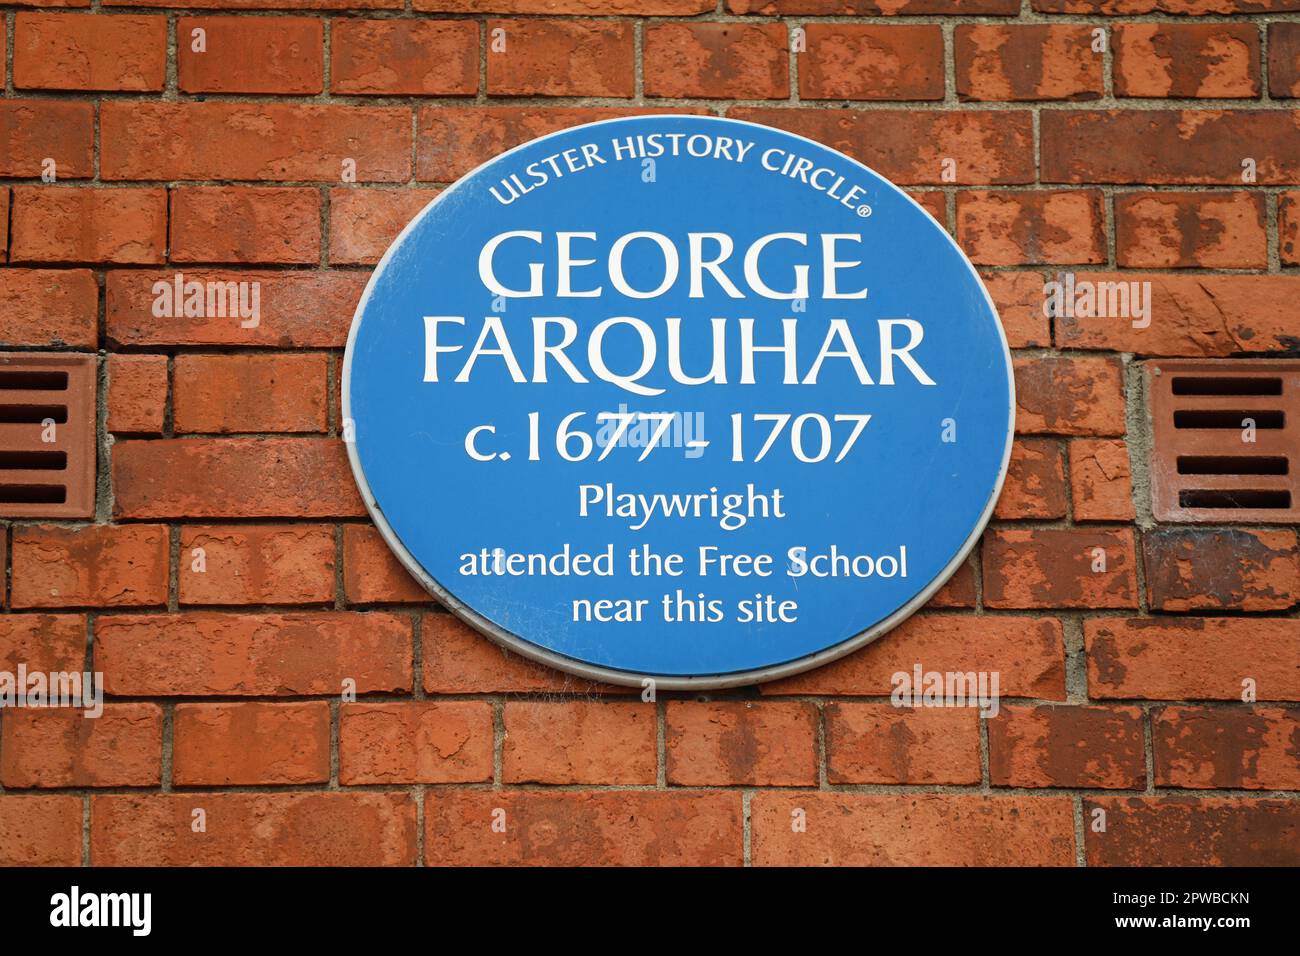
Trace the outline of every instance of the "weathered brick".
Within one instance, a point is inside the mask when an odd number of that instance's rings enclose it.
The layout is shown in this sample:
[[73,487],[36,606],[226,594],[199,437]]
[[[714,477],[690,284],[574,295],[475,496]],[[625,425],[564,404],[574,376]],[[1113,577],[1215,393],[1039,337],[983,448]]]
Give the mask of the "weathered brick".
[[954,53],[958,96],[964,100],[1025,101],[1048,100],[1090,100],[1100,98],[1103,92],[1103,54],[1093,50],[1092,29],[1086,25],[994,24],[963,24],[956,25],[954,33]]
[[[179,17],[177,21],[177,69],[179,90],[189,93],[207,93],[317,94],[323,91],[323,20],[309,17]],[[202,30],[204,49],[196,50],[195,32]]]
[[491,0],[490,5],[481,0],[414,0],[414,10],[441,13],[476,13],[572,15],[586,16],[593,15],[650,17],[655,16],[690,16],[713,11],[716,5],[710,0]]
[[1142,710],[1136,707],[1107,707],[1060,705],[1010,705],[1005,706],[997,717],[989,721],[988,732],[990,782],[994,785],[1026,788],[1057,787],[1143,789],[1146,779]]
[[181,530],[178,581],[180,604],[214,605],[330,603],[334,598],[335,543],[333,529],[327,525],[273,525],[186,526]]
[[348,525],[344,527],[343,544],[344,592],[349,604],[382,603],[427,603],[434,599],[404,568],[388,546],[377,529],[369,525]]
[[1048,357],[1016,358],[1014,362],[1017,406],[1016,431],[1021,434],[1097,435],[1123,435],[1126,430],[1122,367],[1118,359],[1103,357]]
[[65,345],[76,348],[95,348],[97,341],[98,288],[93,273],[84,269],[52,270],[16,268],[0,268],[0,339],[9,345],[43,346]]
[[926,607],[931,609],[954,608],[974,608],[977,604],[977,574],[973,558],[968,558],[953,574],[948,580],[931,598]]
[[[4,99],[0,101],[0,177],[35,177],[51,171],[61,180],[87,178],[94,174],[94,105],[88,102]],[[54,161],[51,170],[47,160]]]
[[1075,111],[1053,110],[1043,112],[1040,119],[1041,181],[1050,183],[1187,184],[1241,184],[1244,159],[1254,160],[1258,185],[1300,183],[1300,131],[1286,111],[1212,110],[1097,110]]
[[1268,242],[1264,199],[1263,195],[1238,191],[1229,193],[1194,193],[1142,192],[1115,196],[1116,262],[1122,267],[1153,268],[1265,268],[1267,264]]
[[981,278],[995,306],[1010,348],[1032,348],[1050,346],[1051,339],[1048,321],[1043,309],[1045,284],[1041,275],[1035,272],[996,272],[982,274]]
[[1088,866],[1300,866],[1300,804],[1293,800],[1251,800],[1181,797],[1084,797],[1084,820],[1092,820],[1097,809],[1105,813],[1105,831],[1086,826],[1084,839]]
[[479,82],[479,31],[476,23],[468,20],[361,20],[339,19],[333,21],[331,29],[331,89],[337,93],[360,95],[425,95],[430,96],[475,95]]
[[1156,786],[1189,788],[1240,789],[1279,789],[1292,790],[1300,788],[1300,768],[1296,742],[1300,737],[1300,714],[1294,709],[1269,707],[1217,706],[1168,706],[1152,712],[1152,741]]
[[95,630],[95,665],[103,673],[106,692],[116,695],[184,696],[271,696],[336,695],[349,688],[344,681],[354,681],[356,693],[410,691],[412,676],[411,622],[408,618],[388,613],[322,612],[288,614],[240,614],[217,612],[197,612],[163,615],[124,615],[98,618]]
[[669,701],[665,715],[666,778],[670,785],[699,786],[814,786],[817,781],[816,728],[818,716],[814,705],[802,702],[750,701]]
[[167,53],[167,19],[162,16],[105,16],[96,14],[18,12],[15,17],[13,64],[14,86],[19,89],[112,91],[162,91],[165,80]]
[[329,257],[331,264],[376,264],[401,231],[439,192],[435,189],[409,189],[335,188],[330,191],[330,224]]
[[906,620],[886,637],[838,660],[808,672],[761,685],[762,694],[806,694],[856,696],[890,695],[893,675],[899,672],[912,673],[918,663],[927,671],[999,671],[1002,696],[1064,699],[1064,647],[1061,623],[1054,618],[918,614]]
[[1106,262],[1105,217],[1101,192],[1096,190],[1076,191],[962,192],[957,195],[957,240],[973,262],[983,265],[1097,263]]
[[111,189],[46,186],[16,186],[13,190],[13,214],[10,257],[13,262],[46,262],[142,264],[162,263],[166,246],[167,198],[164,188]]
[[303,354],[241,355],[180,355],[175,358],[173,398],[173,424],[177,433],[292,432],[324,432],[327,426],[328,357],[323,353]]
[[172,190],[170,259],[179,263],[255,263],[306,264],[320,261],[320,193],[311,188],[245,187],[180,187]]
[[805,26],[806,50],[798,55],[800,99],[905,100],[938,100],[943,98],[945,90],[942,29],[937,25],[874,25],[839,23],[824,24],[814,23]]
[[156,518],[357,517],[366,513],[352,476],[343,442],[335,438],[207,438],[118,441],[113,447],[114,515],[119,518]]
[[1084,630],[1088,667],[1089,696],[1099,698],[1241,700],[1249,687],[1259,700],[1300,700],[1300,671],[1294,664],[1300,657],[1300,622],[1291,619],[1195,618],[1167,619],[1097,619],[1085,621]]
[[[671,791],[619,790],[516,790],[494,791],[453,789],[440,792],[425,804],[425,861],[427,865],[578,865],[595,863],[632,866],[739,865],[744,861],[741,795],[736,792],[677,790]],[[504,820],[504,833],[493,827],[494,819]]]
[[[755,794],[750,807],[753,864],[761,866],[927,866],[1070,865],[1074,856],[1073,811],[1069,797],[962,796],[942,794],[870,794],[835,792],[762,792]],[[792,823],[797,818],[805,822],[798,831]]]
[[1131,475],[1127,443],[1117,439],[1093,439],[1079,438],[1069,442],[1070,482],[1074,521],[1131,521],[1135,515],[1131,484]]
[[175,786],[210,786],[324,783],[330,778],[330,706],[325,700],[291,703],[265,703],[261,702],[177,704],[174,712],[172,781]]
[[833,15],[837,16],[910,15],[972,15],[1013,16],[1021,9],[1016,0],[727,0],[727,11],[737,15],[809,16]]
[[789,36],[785,24],[661,22],[644,27],[643,71],[646,96],[656,97],[696,97],[720,99],[783,99],[789,95]]
[[635,91],[634,36],[632,24],[621,21],[586,21],[541,19],[521,20],[488,19],[487,25],[488,40],[486,78],[488,95],[511,96],[592,96],[631,97]]
[[1275,530],[1175,528],[1155,528],[1142,534],[1143,555],[1148,601],[1153,611],[1183,612],[1198,610],[1233,610],[1249,611],[1290,610],[1300,599],[1300,553],[1295,530]]
[[15,709],[5,714],[0,726],[0,783],[9,788],[97,787],[157,786],[161,780],[163,721],[162,708],[152,703],[105,704],[101,715],[89,718],[83,708]]
[[106,180],[257,180],[339,182],[346,160],[353,160],[357,182],[401,182],[410,177],[411,135],[410,113],[408,109],[349,105],[221,102],[130,102],[105,100],[100,107],[101,177]]
[[975,708],[903,708],[884,703],[831,703],[825,709],[825,736],[827,779],[831,784],[978,784],[981,779],[978,712]]
[[1066,494],[1063,456],[1058,442],[1051,439],[1022,439],[1014,442],[1005,483],[994,512],[994,517],[1002,520],[1063,518],[1066,512]]
[[640,702],[507,702],[504,709],[505,738],[502,757],[502,773],[505,783],[590,784],[654,784],[656,777],[656,711],[652,705]]
[[[0,188],[0,263],[7,261],[8,253],[8,236],[10,201],[11,190],[7,185]],[[3,39],[3,30],[0,28],[0,39]]]
[[[414,865],[417,849],[416,804],[411,794],[378,792],[236,793],[205,792],[200,794],[96,795],[91,799],[90,852],[92,864],[103,866],[342,866]],[[205,831],[195,832],[193,811],[204,810]]]
[[983,542],[984,604],[993,608],[1137,608],[1135,543],[1132,529],[1050,528],[998,528],[985,535]]
[[0,614],[0,670],[15,674],[19,664],[25,664],[29,672],[83,672],[86,659],[86,617],[78,614]]
[[[403,6],[403,0],[274,0],[270,2],[266,0],[189,0],[187,8],[200,9],[240,10],[277,9],[336,10],[364,10],[377,9],[400,10]],[[105,0],[105,6],[149,6],[157,0]]]
[[1278,236],[1279,256],[1282,263],[1286,265],[1300,265],[1300,191],[1292,191],[1278,195]]
[[339,781],[344,785],[373,784],[433,784],[487,782],[493,778],[493,711],[488,701],[416,701],[407,703],[349,703],[340,708],[339,745]]
[[78,866],[82,859],[82,798],[72,795],[47,795],[33,796],[6,794],[0,796],[0,866]]
[[1028,110],[1005,111],[987,110],[954,112],[903,110],[848,111],[844,110],[731,107],[727,116],[771,126],[802,135],[849,155],[898,185],[946,185],[944,160],[955,161],[954,182],[961,185],[1026,183],[1034,181],[1032,120]]
[[1276,22],[1268,24],[1268,70],[1270,95],[1277,98],[1291,98],[1300,97],[1300,22]]
[[[115,345],[226,345],[296,348],[342,348],[367,276],[343,272],[271,272],[195,269],[186,271],[116,270],[106,273],[105,317],[108,339]],[[177,274],[183,279],[180,303],[170,314],[157,315],[157,303],[177,298],[174,294],[159,296],[159,283],[174,288]],[[205,290],[193,300],[185,290],[192,282]],[[239,308],[241,300],[252,315],[243,319]],[[191,311],[184,308],[189,301],[197,307]]]
[[11,606],[16,608],[93,606],[112,607],[164,605],[168,597],[168,529],[161,525],[90,525],[78,528],[38,525],[14,528]]
[[1160,23],[1122,23],[1113,29],[1114,85],[1116,95],[1123,97],[1232,98],[1254,98],[1260,95],[1260,44],[1258,27],[1252,23]]
[[108,390],[108,430],[115,433],[160,434],[163,430],[168,398],[168,360],[166,355],[109,354],[107,358]]

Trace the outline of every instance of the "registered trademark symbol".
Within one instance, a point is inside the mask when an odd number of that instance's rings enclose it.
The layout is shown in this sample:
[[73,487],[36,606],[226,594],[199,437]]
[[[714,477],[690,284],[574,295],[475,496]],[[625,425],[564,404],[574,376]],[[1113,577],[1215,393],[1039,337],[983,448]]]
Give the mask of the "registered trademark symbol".
[[868,205],[864,204],[857,208],[857,216],[864,218],[872,216],[872,208]]

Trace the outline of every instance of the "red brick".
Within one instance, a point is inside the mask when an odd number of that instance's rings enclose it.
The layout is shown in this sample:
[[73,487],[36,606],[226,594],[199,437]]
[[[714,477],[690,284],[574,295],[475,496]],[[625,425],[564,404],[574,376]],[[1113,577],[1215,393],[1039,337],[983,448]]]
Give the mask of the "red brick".
[[1131,521],[1135,516],[1132,492],[1128,450],[1125,442],[1117,439],[1081,439],[1069,442],[1070,481],[1074,521]]
[[945,92],[943,38],[939,25],[870,25],[841,23],[825,24],[806,24],[806,51],[798,56],[800,98],[805,99],[903,100],[941,100]]
[[[117,345],[228,345],[288,348],[341,348],[346,342],[348,330],[367,277],[363,274],[340,272],[268,272],[197,269],[190,271],[113,270],[106,275],[105,319],[109,341]],[[182,275],[184,283],[212,284],[214,309],[208,306],[206,293],[198,297],[204,301],[201,315],[155,315],[155,304],[162,298],[154,290],[158,283],[173,288],[176,275]],[[247,305],[257,304],[257,316],[241,320],[237,289],[229,297],[222,290],[230,283],[246,283]],[[181,305],[185,305],[189,293],[182,292]]]
[[[323,20],[303,17],[215,17],[179,17],[176,25],[178,86],[184,92],[295,94],[317,94],[323,91]],[[199,53],[195,48],[195,30],[203,30],[205,48]]]
[[330,713],[327,701],[292,703],[200,703],[176,705],[173,721],[173,785],[178,786],[209,786],[323,783],[330,778]]
[[932,597],[926,606],[931,609],[952,608],[974,608],[977,604],[977,590],[976,581],[977,575],[973,559],[968,559],[959,567],[942,587]]
[[170,257],[174,262],[307,264],[319,261],[321,244],[319,192],[309,188],[244,187],[181,187],[172,190],[171,241]]
[[1051,341],[1048,320],[1044,312],[1044,282],[1040,274],[1029,272],[997,272],[982,274],[981,278],[995,306],[1010,348],[1032,348],[1049,346]]
[[1174,15],[1192,15],[1279,12],[1298,10],[1296,0],[1033,0],[1032,6],[1035,11],[1050,13],[1066,13],[1116,15],[1144,14],[1156,12]]
[[388,613],[323,612],[245,615],[220,612],[197,612],[163,615],[127,615],[99,617],[95,629],[95,666],[103,672],[106,692],[115,695],[182,696],[290,696],[342,694],[345,680],[355,681],[355,693],[410,691],[412,675],[411,621],[405,617]]
[[180,604],[210,605],[331,603],[335,597],[335,545],[333,528],[321,525],[232,525],[228,526],[187,526],[181,530],[178,581]]
[[1300,265],[1300,191],[1292,191],[1278,195],[1278,240],[1280,261],[1285,265]]
[[946,195],[939,191],[909,191],[909,196],[913,199],[940,224],[947,231],[947,202]]
[[1103,54],[1092,50],[1092,28],[1085,25],[993,24],[957,24],[954,33],[955,72],[958,96],[964,100],[1026,101],[1049,100],[1091,100],[1100,98],[1103,92]]
[[[631,866],[740,865],[743,860],[743,834],[741,794],[715,791],[573,790],[518,790],[494,791],[450,789],[425,802],[425,861],[427,865],[620,865]],[[505,832],[493,831],[494,820],[504,822]]]
[[86,178],[94,175],[94,105],[88,102],[0,99],[0,177],[37,177],[46,172],[45,160],[54,160],[53,172],[60,180]]
[[414,0],[414,10],[427,12],[476,14],[486,12],[505,14],[522,14],[630,16],[644,17],[655,16],[690,16],[713,11],[716,5],[710,0],[490,0],[489,4],[481,0]]
[[596,684],[544,666],[508,652],[449,613],[429,613],[422,616],[423,687],[427,694],[522,693],[565,693],[588,696],[607,693],[630,694],[635,689]]
[[117,442],[113,447],[114,515],[119,518],[158,518],[359,517],[365,513],[347,459],[344,444],[335,438],[199,438]]
[[431,596],[404,568],[388,546],[377,529],[369,525],[348,525],[344,527],[343,544],[344,588],[346,599],[350,604],[381,603],[424,603],[433,601]]
[[[1100,797],[1083,799],[1087,866],[1300,866],[1300,804],[1293,800],[1252,800],[1181,797]],[[1095,810],[1105,811],[1105,832],[1095,832],[1092,825]]]
[[[984,600],[989,608],[1137,608],[1137,595],[1135,543],[1132,529],[1073,528],[1053,529],[1001,528],[985,535],[983,542]],[[1104,557],[1104,570],[1093,570],[1100,567]]]
[[487,95],[526,96],[595,96],[630,97],[635,93],[634,40],[632,24],[623,21],[503,20],[488,19],[487,24]]
[[1122,267],[1153,268],[1266,268],[1268,243],[1264,196],[1245,192],[1221,193],[1159,193],[1143,192],[1118,196],[1114,199],[1117,263]]
[[647,25],[644,29],[643,65],[645,94],[654,97],[737,99],[783,99],[789,95],[789,35],[785,24],[664,22]]
[[330,191],[330,227],[329,256],[331,264],[376,264],[401,231],[439,192],[435,189],[399,189],[335,188]]
[[1289,610],[1300,600],[1300,557],[1295,530],[1156,528],[1142,534],[1148,600],[1152,610],[1179,612],[1199,610],[1231,610],[1252,611]]
[[1292,22],[1268,23],[1268,67],[1270,95],[1277,98],[1291,98],[1300,97],[1300,23]]
[[13,191],[13,216],[10,257],[13,262],[72,262],[138,264],[162,263],[166,246],[167,196],[162,188],[96,189],[41,185],[37,186],[16,186]]
[[163,430],[168,398],[168,358],[163,355],[108,354],[107,359],[108,381],[108,430],[115,433],[160,434]]
[[1196,618],[1162,619],[1100,619],[1084,621],[1090,697],[1098,698],[1243,700],[1243,680],[1252,680],[1259,700],[1300,700],[1300,671],[1294,664],[1300,657],[1300,622],[1290,619]]
[[92,525],[76,528],[42,525],[16,527],[13,542],[12,604],[13,608],[93,606],[116,607],[162,605],[168,600],[168,531],[163,525]]
[[331,29],[331,88],[336,93],[360,95],[475,95],[479,84],[479,29],[474,21],[384,20],[359,20],[341,19],[333,21]]
[[56,270],[0,268],[0,340],[10,345],[43,346],[65,346],[95,349],[97,342],[98,289],[93,273],[84,269]]
[[1258,26],[1253,23],[1161,23],[1119,24],[1113,30],[1113,61],[1115,94],[1122,97],[1233,98],[1254,98],[1260,95],[1260,44]]
[[817,710],[812,704],[801,702],[751,701],[669,701],[665,717],[667,782],[672,785],[697,786],[814,786],[817,782]]
[[918,614],[906,620],[886,637],[838,660],[802,674],[761,685],[762,694],[807,694],[849,696],[887,696],[893,691],[892,676],[900,671],[910,673],[919,662],[926,671],[962,672],[998,671],[1002,696],[1064,700],[1064,647],[1061,623],[1054,618]]
[[[341,866],[414,865],[417,849],[416,804],[410,793],[319,792],[301,793],[205,793],[129,795],[96,795],[91,802],[91,863],[102,866]],[[194,832],[196,809],[202,809],[205,832]]]
[[84,615],[72,614],[0,614],[0,669],[14,674],[19,664],[25,664],[29,672],[83,672],[86,659],[86,619]]
[[[1073,810],[1069,797],[998,797],[937,794],[871,794],[836,792],[759,792],[750,803],[752,862],[759,866],[926,866],[1071,865],[1074,857]],[[801,819],[805,829],[795,829]]]
[[[8,245],[8,233],[10,201],[10,190],[7,185],[0,189],[0,263],[7,261]],[[3,30],[0,28],[0,40],[3,40]]]
[[830,15],[838,16],[907,15],[975,15],[1012,16],[1019,12],[1020,6],[1016,0],[727,0],[726,7],[728,12],[738,15],[815,16]]
[[1300,133],[1287,111],[1211,110],[1098,110],[1076,111],[1045,110],[1040,119],[1042,182],[1145,184],[1242,184],[1243,159],[1254,159],[1258,185],[1300,183]]
[[1241,789],[1300,789],[1300,761],[1296,760],[1297,742],[1300,737],[1300,715],[1296,710],[1273,707],[1218,706],[1169,706],[1153,712],[1152,739],[1156,786],[1191,788]]
[[349,105],[218,102],[146,102],[104,101],[100,107],[101,177],[106,180],[258,180],[340,182],[346,158],[354,161],[357,182],[403,182],[410,177],[411,134],[410,113],[408,109]]
[[504,711],[505,738],[502,759],[503,780],[508,783],[588,784],[654,784],[656,779],[656,710],[652,704],[639,702],[507,702]]
[[0,783],[9,788],[157,786],[161,780],[163,721],[162,708],[150,703],[106,704],[98,717],[87,717],[83,708],[16,709],[4,715],[0,748]]
[[243,355],[180,355],[175,359],[174,424],[177,432],[231,433],[236,432],[325,432],[327,425],[327,403],[328,357],[321,353],[301,354]]
[[[299,9],[312,10],[364,10],[377,9],[402,10],[403,0],[275,0],[271,3],[266,0],[193,0],[187,3],[187,8],[200,9],[215,8],[221,10]],[[157,0],[105,0],[105,6],[149,6]]]
[[423,108],[418,111],[417,156],[417,180],[437,182],[452,182],[483,163],[516,146],[538,137],[574,126],[608,119],[639,115],[701,113],[701,109],[680,107],[656,109],[636,107],[507,107],[452,106]]
[[1099,357],[1080,358],[1047,356],[1014,359],[1017,409],[1016,432],[1022,434],[1096,435],[1123,435],[1126,430],[1122,366],[1118,359]]
[[1063,457],[1059,444],[1053,439],[1023,439],[1014,441],[1006,481],[994,512],[994,517],[1002,520],[1063,518],[1066,512],[1066,495]]
[[845,110],[732,107],[727,112],[728,117],[764,124],[799,134],[849,155],[898,185],[944,185],[944,159],[955,160],[955,183],[967,185],[1034,182],[1032,115],[1027,111],[1000,111],[986,110],[953,112],[906,110],[849,111]]
[[13,69],[15,87],[21,89],[118,91],[161,91],[164,87],[167,56],[167,19],[162,16],[106,16],[97,14],[63,13],[52,14],[19,12],[15,18]]
[[1045,263],[1097,263],[1106,262],[1105,217],[1101,192],[1096,190],[1078,191],[982,192],[960,192],[957,197],[957,241],[974,263],[985,265],[1011,265]]
[[827,780],[833,784],[978,784],[981,779],[978,713],[974,708],[952,708],[910,709],[883,703],[831,703],[825,708]]
[[0,866],[79,866],[82,859],[82,798],[70,795],[21,796],[6,794],[0,796]]
[[1027,788],[1056,787],[1139,789],[1146,787],[1143,714],[1138,707],[1117,707],[1014,705],[1005,706],[998,717],[989,721],[988,736],[990,779],[991,785]]
[[345,703],[340,709],[339,744],[339,780],[341,784],[434,784],[488,782],[493,778],[494,729],[492,704],[485,701],[421,701],[405,703]]

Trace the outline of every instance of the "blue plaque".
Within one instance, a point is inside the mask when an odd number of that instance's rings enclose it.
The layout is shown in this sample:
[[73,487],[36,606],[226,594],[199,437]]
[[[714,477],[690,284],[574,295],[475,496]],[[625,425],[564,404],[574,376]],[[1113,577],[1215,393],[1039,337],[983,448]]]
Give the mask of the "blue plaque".
[[344,429],[354,474],[375,522],[402,563],[446,606],[487,635],[526,656],[586,677],[639,686],[649,677],[665,688],[734,686],[788,675],[834,659],[886,632],[923,604],[966,559],[991,514],[1008,465],[1015,401],[1009,350],[994,308],[970,262],[944,230],[908,195],[858,162],[810,140],[762,126],[712,117],[654,116],[603,121],[542,137],[494,158],[441,193],[402,231],[371,277],[353,321],[343,368]]

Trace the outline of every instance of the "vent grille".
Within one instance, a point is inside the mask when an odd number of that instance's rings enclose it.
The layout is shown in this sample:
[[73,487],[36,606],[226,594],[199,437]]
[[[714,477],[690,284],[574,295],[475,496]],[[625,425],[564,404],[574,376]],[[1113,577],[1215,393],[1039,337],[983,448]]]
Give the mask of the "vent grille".
[[95,506],[96,360],[94,355],[35,353],[0,353],[0,517],[84,518],[93,516]]
[[1300,517],[1300,361],[1233,359],[1219,362],[1194,360],[1147,363],[1147,390],[1153,427],[1152,506],[1156,521],[1200,523],[1295,523]]

